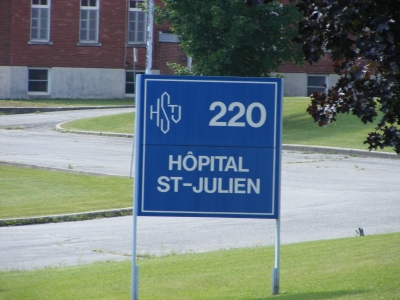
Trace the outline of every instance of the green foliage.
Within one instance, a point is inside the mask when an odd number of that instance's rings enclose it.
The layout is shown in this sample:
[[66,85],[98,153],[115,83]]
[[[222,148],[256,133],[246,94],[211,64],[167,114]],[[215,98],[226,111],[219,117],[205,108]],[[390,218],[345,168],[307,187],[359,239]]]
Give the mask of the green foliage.
[[246,7],[243,0],[218,0],[198,1],[176,0],[163,0],[165,8],[157,8],[156,18],[159,22],[168,21],[172,26],[173,32],[180,36],[182,49],[193,58],[193,74],[217,76],[269,76],[269,71],[276,71],[280,64],[288,61],[301,62],[301,54],[297,45],[290,41],[296,34],[296,25],[300,16],[293,5],[281,5],[277,2],[270,0],[268,4]]
[[299,36],[294,40],[302,45],[305,58],[311,63],[317,61],[325,55],[324,49],[330,50],[332,58],[335,62],[335,72],[341,77],[337,84],[329,90],[328,94],[322,93],[313,93],[311,97],[312,101],[309,107],[308,112],[320,126],[326,126],[335,120],[337,113],[351,113],[361,119],[363,123],[371,122],[378,117],[378,111],[382,112],[375,132],[370,132],[364,143],[369,145],[369,150],[381,148],[391,147],[400,155],[400,98],[400,0],[344,0],[340,1],[322,0],[303,0],[297,5],[303,16],[299,26]]
[[183,76],[186,75],[194,75],[192,71],[187,67],[180,65],[181,64],[167,62],[167,66],[172,70],[173,70],[174,74],[177,75]]

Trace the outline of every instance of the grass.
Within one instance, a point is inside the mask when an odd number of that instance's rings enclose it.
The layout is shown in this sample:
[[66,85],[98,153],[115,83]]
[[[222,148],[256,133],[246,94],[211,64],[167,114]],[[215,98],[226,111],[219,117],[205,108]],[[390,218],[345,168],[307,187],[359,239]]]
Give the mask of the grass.
[[120,114],[107,116],[103,117],[97,117],[82,119],[65,123],[61,126],[65,129],[70,130],[81,130],[103,132],[109,132],[126,133],[128,134],[133,132],[135,117],[135,113],[126,113]]
[[28,100],[0,100],[0,107],[50,107],[73,106],[101,106],[124,105],[134,105],[134,99],[125,99],[38,99],[32,100],[34,99]]
[[[284,98],[283,138],[283,143],[288,144],[314,145],[332,147],[350,148],[357,149],[367,150],[367,145],[363,144],[366,139],[368,133],[374,131],[376,123],[363,124],[357,117],[350,114],[338,114],[336,122],[325,127],[319,127],[308,114],[306,110],[310,101],[309,98]],[[390,152],[394,152],[390,149],[386,150]]]
[[[347,148],[367,150],[367,145],[363,144],[369,132],[374,131],[376,124],[363,124],[356,116],[345,114],[341,114],[337,116],[337,121],[329,126],[320,128],[308,114],[306,110],[309,103],[309,98],[299,97],[284,97],[283,136],[283,144],[314,145],[332,147]],[[133,132],[133,127],[134,117],[133,113],[127,114],[100,117],[96,118],[79,120],[70,122],[62,125],[67,129],[116,132],[130,134]],[[384,152],[393,152],[393,149],[385,149]]]
[[[280,295],[271,296],[271,271],[274,260],[274,247],[262,247],[228,250],[196,254],[188,254],[141,260],[137,263],[140,267],[139,294],[141,300],[154,299],[172,300],[189,299],[195,300],[218,299],[256,300],[267,299],[283,299],[287,300],[318,299],[400,299],[400,287],[399,283],[400,265],[400,233],[387,234],[285,245],[281,246],[281,272]],[[131,262],[107,262],[74,267],[52,268],[29,271],[0,271],[0,299],[129,299],[131,284]]]
[[23,130],[26,128],[23,126],[0,126],[0,129],[11,130]]
[[132,197],[133,183],[131,179],[119,177],[104,177],[73,174],[4,166],[0,166],[0,219],[22,217],[74,213],[106,209],[123,208],[132,206]]

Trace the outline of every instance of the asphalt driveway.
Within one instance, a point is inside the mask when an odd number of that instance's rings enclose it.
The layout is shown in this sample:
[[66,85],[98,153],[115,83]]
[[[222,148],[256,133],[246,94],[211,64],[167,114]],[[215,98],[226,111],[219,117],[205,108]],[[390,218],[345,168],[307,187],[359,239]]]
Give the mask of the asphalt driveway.
[[[356,236],[355,230],[362,226],[366,235],[400,231],[400,160],[355,157],[348,155],[338,155],[283,151],[282,166],[282,204],[281,243],[288,243]],[[0,126],[21,126],[25,128],[12,130],[0,129],[0,161],[29,164],[67,169],[71,166],[76,170],[129,176],[132,148],[132,139],[124,138],[62,133],[52,130],[57,123],[78,118],[130,111],[133,109],[114,109],[110,110],[57,112],[39,114],[0,116]],[[50,266],[74,265],[100,260],[111,260],[131,259],[132,239],[132,216],[87,221],[0,228],[0,269],[29,269]],[[275,232],[275,220],[192,218],[168,218],[138,217],[138,254],[157,254],[196,252],[274,244]]]

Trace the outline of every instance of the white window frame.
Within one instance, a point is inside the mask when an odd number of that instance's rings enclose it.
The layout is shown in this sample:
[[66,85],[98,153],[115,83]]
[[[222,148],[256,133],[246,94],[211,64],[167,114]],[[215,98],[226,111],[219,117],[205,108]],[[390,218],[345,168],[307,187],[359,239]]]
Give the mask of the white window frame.
[[[129,97],[129,96],[133,96],[135,95],[136,85],[136,76],[134,75],[145,74],[145,70],[135,70],[137,71],[129,70],[125,70],[125,95]],[[134,88],[134,92],[132,93],[127,93],[126,85],[128,84],[133,84]],[[133,73],[133,81],[127,81],[127,75],[128,71],[129,73]]]
[[[98,43],[99,39],[99,14],[100,0],[95,0],[96,4],[95,6],[90,6],[90,0],[87,0],[87,1],[89,5],[85,6],[81,5],[84,0],[80,0],[80,14],[79,35],[79,42],[82,43]],[[95,37],[94,39],[90,39],[90,15],[94,12],[96,18],[95,23],[96,21],[95,28]],[[87,19],[82,19],[82,11],[86,11],[87,15]],[[86,21],[86,27],[82,29],[82,23]],[[84,38],[83,36],[83,31],[85,34]]]
[[[28,68],[28,84],[27,91],[28,89],[28,94],[37,95],[49,95],[50,93],[50,77],[51,79],[50,72],[50,68]],[[47,72],[47,76],[46,80],[45,80],[37,79],[39,80],[34,79],[30,79],[29,74],[30,70],[46,70]],[[29,86],[30,82],[47,82],[46,91],[30,91]]]
[[[145,2],[142,0],[129,0],[128,24],[128,44],[136,45],[138,44],[142,44],[142,45],[146,44],[147,32],[147,14],[137,6],[139,5],[137,4]],[[141,40],[138,39],[138,34],[142,31],[138,31],[139,23],[140,23],[138,19],[139,14],[143,14],[144,18],[142,26],[143,26],[143,39]],[[131,20],[131,15],[135,15],[135,20]],[[132,2],[136,3],[135,7],[131,7]],[[134,26],[136,30],[131,30],[132,26]],[[131,39],[131,37],[133,34],[135,38]]]
[[[326,93],[327,91],[328,80],[328,76],[327,75],[319,74],[307,74],[307,95],[309,95],[314,91],[318,92],[318,93],[322,92]],[[311,85],[309,85],[309,77],[323,77],[324,79],[324,81],[325,87],[321,85],[317,86]]]
[[[34,4],[34,2],[40,2],[44,0],[32,0],[31,1],[31,8],[30,31],[30,41],[37,42],[49,42],[50,40],[50,29],[51,7],[51,0],[45,0],[46,1],[46,5],[38,4]],[[46,10],[47,12],[47,21],[45,24],[46,28],[42,28],[42,19],[43,19],[42,15]],[[38,14],[38,17],[36,18],[33,17],[33,10],[37,10]],[[46,32],[46,37],[41,37],[41,31],[46,29],[45,34]],[[36,30],[37,32],[37,36],[33,38],[33,31]],[[34,27],[35,19],[37,23],[37,26]]]

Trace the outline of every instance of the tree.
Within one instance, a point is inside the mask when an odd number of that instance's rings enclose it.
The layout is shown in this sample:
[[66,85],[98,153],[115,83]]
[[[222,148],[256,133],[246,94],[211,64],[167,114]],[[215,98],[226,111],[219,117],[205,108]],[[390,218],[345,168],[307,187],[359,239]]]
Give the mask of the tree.
[[278,2],[270,0],[246,0],[215,0],[199,1],[177,0],[163,0],[165,7],[157,9],[156,16],[158,22],[165,21],[172,25],[172,31],[180,36],[181,48],[193,58],[193,73],[205,75],[240,76],[269,76],[269,72],[277,70],[282,62],[292,61],[297,63],[302,61],[300,47],[290,40],[295,36],[300,15],[294,5],[281,6]]
[[379,148],[392,147],[396,153],[400,155],[400,132],[398,127],[400,120],[400,0],[303,0],[296,5],[302,14],[302,19],[299,25],[299,34],[295,41],[301,44],[305,58],[310,64],[319,60],[329,49],[334,62],[333,66],[336,73],[341,76],[336,85],[329,89],[327,93],[313,93],[307,111],[320,126],[325,126],[336,120],[337,113],[351,113],[361,119],[363,123],[372,122],[376,118],[380,119],[374,132],[369,133],[365,143],[370,151]]

